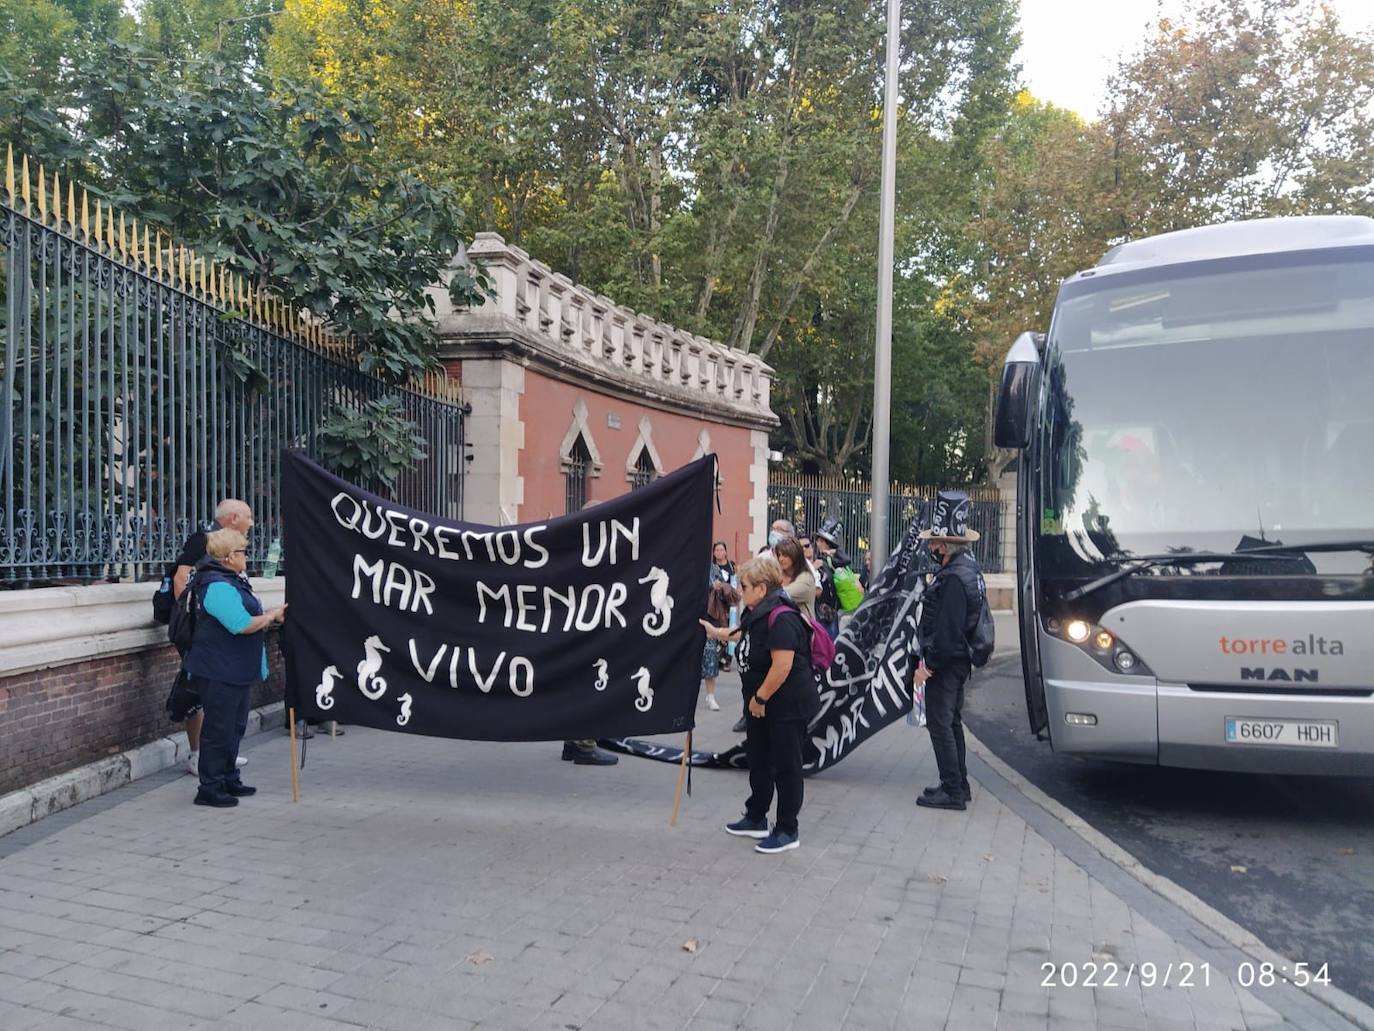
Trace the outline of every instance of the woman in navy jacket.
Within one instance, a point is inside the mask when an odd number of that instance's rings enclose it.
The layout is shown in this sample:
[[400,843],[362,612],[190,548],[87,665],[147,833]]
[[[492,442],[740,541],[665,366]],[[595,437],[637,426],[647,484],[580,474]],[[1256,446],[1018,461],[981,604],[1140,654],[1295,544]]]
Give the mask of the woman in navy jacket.
[[242,783],[235,762],[246,727],[252,685],[266,679],[268,672],[265,645],[265,629],[284,622],[285,606],[264,611],[246,576],[247,539],[235,529],[221,529],[207,535],[207,557],[197,566],[191,588],[195,592],[196,614],[192,643],[184,663],[187,674],[194,680],[202,701],[204,715],[199,762],[199,787],[194,804],[218,807],[236,807],[239,797],[253,795],[256,789]]

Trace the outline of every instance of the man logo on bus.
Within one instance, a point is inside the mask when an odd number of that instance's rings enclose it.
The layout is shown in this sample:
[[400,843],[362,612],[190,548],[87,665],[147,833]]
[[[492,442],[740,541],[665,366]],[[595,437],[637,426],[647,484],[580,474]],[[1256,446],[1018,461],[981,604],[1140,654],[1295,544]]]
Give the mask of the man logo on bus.
[[1262,667],[1242,667],[1240,673],[1240,680],[1284,681],[1289,682],[1318,682],[1319,674],[1317,669],[1302,669],[1296,668],[1290,671],[1282,668],[1272,668],[1267,671]]

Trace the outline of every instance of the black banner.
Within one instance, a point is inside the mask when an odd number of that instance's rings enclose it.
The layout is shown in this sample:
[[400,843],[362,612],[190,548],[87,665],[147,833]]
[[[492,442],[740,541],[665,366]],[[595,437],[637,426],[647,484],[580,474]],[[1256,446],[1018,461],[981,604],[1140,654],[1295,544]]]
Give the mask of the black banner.
[[289,697],[300,715],[416,734],[482,740],[562,740],[685,731],[693,727],[704,635],[697,618],[706,611],[715,456],[708,456],[629,494],[549,522],[493,527],[457,522],[398,506],[330,474],[298,453],[285,452],[282,463],[286,538],[288,618],[284,637]]
[[[836,764],[880,729],[913,712],[913,719],[924,724],[924,707],[921,698],[913,698],[912,674],[919,657],[917,622],[926,575],[938,567],[918,535],[928,522],[924,511],[908,528],[899,548],[894,552],[836,642],[836,660],[819,684],[822,709],[809,728],[803,751],[803,771],[809,775]],[[622,752],[667,762],[681,762],[682,750],[675,746],[628,739],[614,739],[601,743]],[[688,761],[695,767],[747,769],[742,745],[720,752],[694,751]]]

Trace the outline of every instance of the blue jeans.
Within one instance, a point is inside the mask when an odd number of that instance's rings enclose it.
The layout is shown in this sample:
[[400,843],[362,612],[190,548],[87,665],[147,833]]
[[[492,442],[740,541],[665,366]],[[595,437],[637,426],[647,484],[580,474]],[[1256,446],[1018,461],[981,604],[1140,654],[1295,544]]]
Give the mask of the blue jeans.
[[249,685],[238,685],[197,677],[194,683],[200,693],[204,714],[198,765],[200,789],[207,794],[225,793],[229,786],[241,783],[236,765],[239,747],[247,727],[251,689]]

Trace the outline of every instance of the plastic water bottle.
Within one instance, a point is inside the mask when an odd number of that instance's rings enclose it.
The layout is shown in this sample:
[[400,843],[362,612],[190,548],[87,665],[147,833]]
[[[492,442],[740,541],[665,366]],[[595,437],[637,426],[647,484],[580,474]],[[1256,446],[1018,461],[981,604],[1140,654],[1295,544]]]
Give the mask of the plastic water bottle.
[[269,545],[264,563],[263,572],[263,577],[272,578],[276,576],[280,564],[282,549],[281,538],[274,538]]

